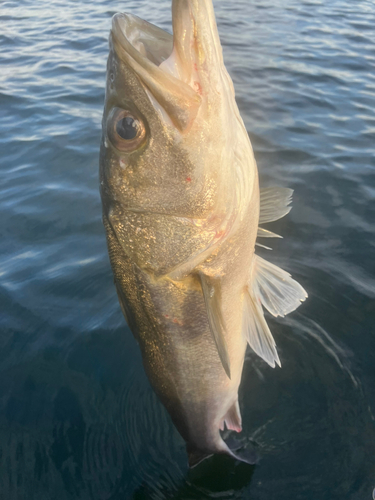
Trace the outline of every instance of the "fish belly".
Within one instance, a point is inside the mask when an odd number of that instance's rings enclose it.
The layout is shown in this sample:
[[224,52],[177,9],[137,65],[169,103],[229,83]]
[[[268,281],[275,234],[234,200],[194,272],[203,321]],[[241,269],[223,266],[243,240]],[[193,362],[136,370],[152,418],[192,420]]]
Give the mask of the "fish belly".
[[[227,412],[237,401],[237,392],[240,381],[246,347],[246,343],[241,334],[241,311],[229,311],[232,304],[228,302],[228,309],[225,313],[231,321],[231,330],[227,340],[232,369],[231,380],[227,376],[222,365],[208,324],[207,313],[199,281],[196,277],[190,276],[179,282],[174,282],[166,278],[156,278],[138,267],[123,251],[109,224],[105,221],[110,259],[114,273],[120,303],[128,324],[140,345],[144,366],[149,379],[155,391],[168,411],[176,427],[187,443],[215,452],[221,440],[219,433],[219,429]],[[238,295],[231,285],[233,294]]]

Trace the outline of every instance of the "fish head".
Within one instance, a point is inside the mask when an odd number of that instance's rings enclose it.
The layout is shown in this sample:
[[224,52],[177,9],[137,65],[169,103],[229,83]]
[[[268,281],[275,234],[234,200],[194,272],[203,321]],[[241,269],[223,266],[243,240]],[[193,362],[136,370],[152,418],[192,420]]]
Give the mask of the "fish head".
[[236,146],[240,142],[249,142],[235,102],[232,82],[225,68],[211,0],[174,0],[172,5],[173,35],[131,14],[116,14],[113,19],[108,63],[106,97],[103,121],[103,138],[101,152],[101,179],[103,200],[120,203],[124,209],[195,218],[206,218],[221,205],[226,209],[234,193],[229,193],[233,180],[233,166]]

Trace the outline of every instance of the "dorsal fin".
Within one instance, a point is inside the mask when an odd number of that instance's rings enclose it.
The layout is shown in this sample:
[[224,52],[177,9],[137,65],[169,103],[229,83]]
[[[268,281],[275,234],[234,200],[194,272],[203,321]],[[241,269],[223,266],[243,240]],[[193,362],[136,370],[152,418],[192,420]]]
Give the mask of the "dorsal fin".
[[307,297],[307,293],[301,285],[292,278],[290,274],[273,264],[258,256],[254,256],[255,259],[253,271],[253,275],[256,285],[256,294],[265,308],[274,316],[283,316],[295,310]]
[[276,316],[284,316],[295,309],[307,298],[307,294],[301,285],[291,278],[290,274],[278,267],[255,255],[254,258],[252,276],[244,295],[243,330],[245,335],[251,348],[271,366],[274,367],[276,362],[280,367],[280,361],[276,349],[276,344],[263,315],[262,305],[268,309],[270,313]]
[[[251,348],[271,366],[275,367],[276,362],[280,366],[280,361],[276,349],[276,344],[265,320],[263,312],[262,305],[274,316],[284,316],[295,309],[308,297],[304,288],[291,278],[290,274],[258,256],[254,255],[251,277],[244,294],[243,331]],[[289,213],[293,190],[279,187],[260,189],[260,207],[259,224],[268,223],[279,219]],[[259,227],[257,237],[280,237],[281,236]]]
[[288,188],[276,187],[266,188],[260,189],[260,207],[259,224],[271,222],[280,219],[290,212],[291,208],[290,205],[292,198],[293,190]]
[[[259,224],[271,222],[279,219],[286,215],[291,209],[290,202],[291,204],[293,190],[292,189],[277,187],[273,187],[269,188],[260,189],[260,205]],[[259,238],[282,238],[282,236],[260,227],[258,227],[257,236]],[[271,248],[256,242],[257,245],[265,248],[271,251]]]
[[277,238],[282,238],[282,236],[260,227],[258,227],[257,237]]
[[209,277],[200,271],[198,274],[200,279],[202,289],[207,312],[210,329],[214,339],[222,365],[228,377],[231,378],[230,367],[230,359],[224,333],[225,331],[225,324],[222,316],[221,307],[221,297],[219,281]]

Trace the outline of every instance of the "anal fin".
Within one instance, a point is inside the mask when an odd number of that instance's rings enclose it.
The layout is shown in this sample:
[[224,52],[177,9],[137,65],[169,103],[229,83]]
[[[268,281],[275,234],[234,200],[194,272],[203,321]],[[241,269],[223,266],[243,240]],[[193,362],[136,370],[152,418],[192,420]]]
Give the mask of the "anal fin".
[[250,346],[254,351],[257,354],[268,363],[271,367],[275,368],[275,363],[281,366],[274,339],[265,320],[260,302],[258,302],[258,299],[251,295],[249,290],[246,289],[244,296],[243,323],[243,332]]
[[231,378],[230,367],[230,360],[227,345],[224,334],[225,330],[225,326],[221,310],[221,297],[219,285],[217,281],[200,272],[199,275],[200,280],[208,317],[209,326],[215,342],[222,365],[228,377]]

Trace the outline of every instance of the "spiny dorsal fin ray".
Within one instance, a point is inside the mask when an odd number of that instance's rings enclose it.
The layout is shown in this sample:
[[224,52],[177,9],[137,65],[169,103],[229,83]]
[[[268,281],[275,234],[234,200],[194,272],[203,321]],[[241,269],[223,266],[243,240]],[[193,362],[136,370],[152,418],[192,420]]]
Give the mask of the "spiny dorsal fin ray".
[[225,326],[221,310],[221,300],[220,287],[218,281],[211,278],[200,272],[198,273],[200,280],[208,316],[209,326],[215,342],[222,365],[228,377],[231,378],[230,367],[230,362],[227,345],[224,334],[225,330]]
[[271,222],[280,219],[290,212],[291,208],[290,205],[292,198],[293,190],[288,188],[276,187],[266,188],[260,189],[260,207],[259,224]]
[[265,245],[261,244],[257,242],[254,244],[259,247],[263,248],[267,250],[272,250],[272,248]]
[[283,238],[283,237],[277,234],[267,230],[263,228],[258,227],[257,237],[277,238]]
[[249,290],[247,288],[244,295],[243,322],[243,332],[251,348],[274,369],[276,362],[280,367],[281,365],[277,352],[275,342],[266,322],[263,313],[261,305],[255,297],[251,295]]
[[263,306],[274,316],[284,316],[297,308],[307,297],[307,293],[301,285],[292,278],[290,274],[275,265],[270,263],[258,256],[254,256],[253,278],[255,282],[255,291]]

